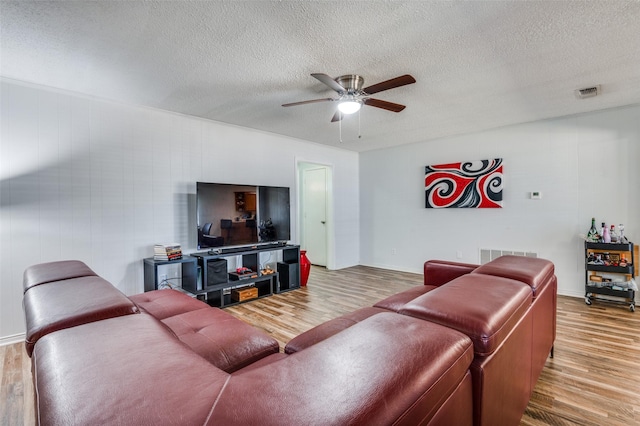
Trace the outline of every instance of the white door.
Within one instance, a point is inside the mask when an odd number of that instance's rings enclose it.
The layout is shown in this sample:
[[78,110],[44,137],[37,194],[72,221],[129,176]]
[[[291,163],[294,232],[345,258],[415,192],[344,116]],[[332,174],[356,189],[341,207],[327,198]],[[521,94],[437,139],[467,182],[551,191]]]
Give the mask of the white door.
[[327,171],[325,167],[303,170],[303,215],[304,245],[303,249],[307,249],[307,256],[312,264],[322,266],[326,266],[327,258]]

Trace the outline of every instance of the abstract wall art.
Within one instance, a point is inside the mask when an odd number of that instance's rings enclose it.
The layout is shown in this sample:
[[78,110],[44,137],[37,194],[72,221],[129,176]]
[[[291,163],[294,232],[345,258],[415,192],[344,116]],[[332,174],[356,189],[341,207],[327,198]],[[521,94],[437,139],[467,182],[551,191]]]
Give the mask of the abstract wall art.
[[425,166],[425,208],[501,208],[503,197],[503,158],[496,159],[464,162]]

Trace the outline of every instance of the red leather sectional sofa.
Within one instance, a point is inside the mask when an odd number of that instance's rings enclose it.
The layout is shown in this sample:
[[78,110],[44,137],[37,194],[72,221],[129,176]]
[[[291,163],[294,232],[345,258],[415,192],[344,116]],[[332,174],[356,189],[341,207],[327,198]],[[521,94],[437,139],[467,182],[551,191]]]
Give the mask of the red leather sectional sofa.
[[541,259],[505,256],[481,266],[431,260],[424,264],[424,284],[309,330],[290,341],[282,354],[275,339],[224,312],[174,290],[153,291],[127,298],[80,261],[65,261],[34,265],[24,273],[24,304],[27,328],[26,347],[31,357],[39,424],[97,424],[352,425],[518,425],[534,386],[554,343],[555,334],[556,280],[552,263]]

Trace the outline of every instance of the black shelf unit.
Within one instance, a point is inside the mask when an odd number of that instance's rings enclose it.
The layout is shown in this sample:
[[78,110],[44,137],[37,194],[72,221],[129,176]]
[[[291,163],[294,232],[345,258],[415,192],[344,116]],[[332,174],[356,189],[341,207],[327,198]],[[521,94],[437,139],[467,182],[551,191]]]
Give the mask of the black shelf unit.
[[185,256],[180,259],[174,260],[156,260],[153,258],[145,258],[143,262],[144,266],[144,290],[145,292],[159,289],[158,288],[158,267],[165,265],[170,265],[181,264],[181,276],[180,280],[183,288],[186,286],[189,287],[196,286],[197,280],[197,259],[187,256]]
[[[627,283],[635,277],[636,260],[634,254],[634,244],[630,242],[625,244],[609,243],[597,243],[585,242],[585,303],[590,306],[596,298],[600,300],[603,298],[597,296],[605,296],[618,298],[618,300],[606,299],[602,299],[609,302],[627,304],[631,312],[635,312],[635,290],[632,288],[621,288],[620,283],[616,282],[594,282],[589,278],[595,272],[599,272],[607,274],[616,274],[624,276],[623,282]],[[603,254],[616,255],[619,257],[624,256],[629,263],[625,266],[618,266],[589,263],[589,259],[590,253],[605,255]]]
[[256,278],[251,278],[234,281],[229,281],[225,283],[208,286],[204,289],[200,290],[194,289],[185,289],[200,299],[207,302],[209,305],[222,308],[257,299],[253,299],[240,302],[232,300],[231,296],[231,292],[236,289],[240,289],[250,287],[256,287],[258,290],[258,299],[273,295],[274,284],[278,279],[277,274],[273,274],[257,276]]
[[[269,296],[275,293],[280,293],[300,288],[300,247],[296,245],[268,245],[262,246],[258,245],[244,248],[235,248],[227,252],[223,251],[218,253],[214,251],[193,253],[190,255],[197,261],[201,274],[201,285],[192,282],[183,288],[197,297],[207,301],[211,306],[224,307],[245,302],[236,302],[231,299],[231,291],[235,289],[252,286],[258,288],[258,298]],[[216,262],[233,257],[241,257],[241,266],[246,267],[259,274],[260,268],[260,254],[267,252],[281,252],[281,261],[277,261],[277,272],[239,280],[231,280],[227,273],[226,281],[221,282],[219,274],[214,279],[211,275],[210,263]],[[287,265],[286,272],[280,265]]]

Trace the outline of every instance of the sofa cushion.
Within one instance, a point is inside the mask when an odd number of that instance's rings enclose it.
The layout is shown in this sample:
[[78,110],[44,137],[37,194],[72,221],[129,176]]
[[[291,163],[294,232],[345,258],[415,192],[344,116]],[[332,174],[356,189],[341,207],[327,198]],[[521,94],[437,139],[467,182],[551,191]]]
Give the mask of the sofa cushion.
[[472,273],[497,276],[516,280],[524,283],[530,286],[533,292],[534,299],[538,292],[551,281],[554,276],[554,263],[544,259],[510,255],[505,255],[475,269]]
[[170,328],[180,340],[186,344],[197,353],[215,366],[229,373],[233,372],[258,360],[279,351],[279,344],[274,338],[220,309],[207,306],[204,308],[165,318],[162,322]]
[[[347,425],[398,424],[405,425],[428,424],[445,401],[454,393],[465,378],[473,356],[472,344],[468,337],[447,327],[389,312],[383,312],[372,316],[310,347],[271,364],[231,376],[211,415],[219,424],[264,425]],[[250,394],[249,402],[239,406],[237,401],[246,400]]]
[[88,276],[96,276],[98,275],[84,263],[77,260],[69,260],[65,261],[61,261],[38,264],[29,267],[24,271],[23,278],[23,291],[25,292],[31,288],[38,285],[56,281]]
[[176,339],[161,323],[147,314],[118,317],[67,329],[45,336],[37,342],[33,357],[33,367],[38,424],[48,425],[205,425],[215,401],[230,376],[213,366]]
[[407,303],[416,298],[438,287],[431,285],[419,285],[386,298],[376,303],[374,307],[380,308],[392,311],[397,312]]
[[23,300],[26,323],[26,332],[25,345],[28,355],[32,354],[34,344],[43,336],[55,331],[113,317],[131,314],[140,312],[136,305],[110,283],[98,276],[86,276],[59,281],[43,283],[36,286],[31,286],[25,294]]
[[290,354],[303,350],[340,332],[369,317],[382,312],[388,312],[384,308],[366,307],[328,321],[313,328],[299,335],[291,340],[285,347],[285,353]]
[[476,274],[468,274],[411,301],[402,308],[400,313],[451,327],[469,336],[473,342],[476,354],[483,356],[493,353],[525,314],[532,302],[532,293],[529,287],[521,282],[499,277]]
[[129,297],[141,310],[148,313],[157,319],[162,320],[169,317],[191,311],[202,309],[209,306],[206,303],[179,291],[171,289],[165,289],[151,291],[135,295]]

